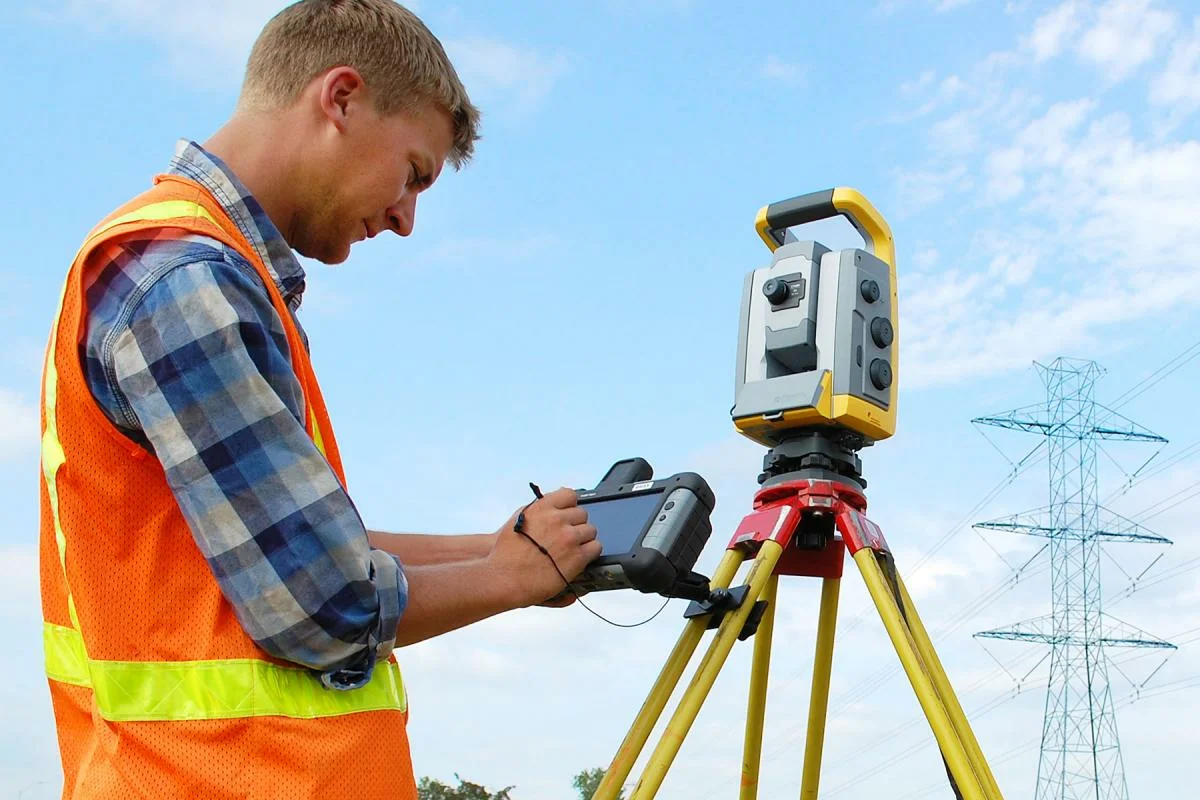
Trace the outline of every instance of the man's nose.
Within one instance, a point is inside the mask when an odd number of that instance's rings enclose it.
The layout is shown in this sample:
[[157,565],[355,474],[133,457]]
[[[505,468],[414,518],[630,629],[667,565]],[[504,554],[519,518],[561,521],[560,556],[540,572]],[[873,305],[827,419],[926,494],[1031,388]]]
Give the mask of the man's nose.
[[402,199],[388,208],[386,214],[390,228],[399,235],[408,237],[412,233],[415,222],[415,212],[417,192],[406,192]]

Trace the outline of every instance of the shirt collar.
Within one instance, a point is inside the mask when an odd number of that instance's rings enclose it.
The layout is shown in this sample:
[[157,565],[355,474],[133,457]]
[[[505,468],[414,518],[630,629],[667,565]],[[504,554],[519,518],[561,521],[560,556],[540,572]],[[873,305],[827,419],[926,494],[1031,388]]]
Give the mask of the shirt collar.
[[179,139],[168,171],[192,179],[208,189],[261,257],[285,301],[291,306],[298,306],[305,286],[305,272],[288,243],[251,193],[221,160],[191,140]]

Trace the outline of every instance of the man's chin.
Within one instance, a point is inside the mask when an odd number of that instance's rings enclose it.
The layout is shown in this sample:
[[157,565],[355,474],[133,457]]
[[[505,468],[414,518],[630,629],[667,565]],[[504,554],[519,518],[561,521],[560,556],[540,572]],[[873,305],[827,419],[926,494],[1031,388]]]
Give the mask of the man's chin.
[[349,243],[337,248],[329,247],[316,248],[308,247],[297,247],[297,252],[304,257],[332,266],[343,263],[349,258],[351,246]]

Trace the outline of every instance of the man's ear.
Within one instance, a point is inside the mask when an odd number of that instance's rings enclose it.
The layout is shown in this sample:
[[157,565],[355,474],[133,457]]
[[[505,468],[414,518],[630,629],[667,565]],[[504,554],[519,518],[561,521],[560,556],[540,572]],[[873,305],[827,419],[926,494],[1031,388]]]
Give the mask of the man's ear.
[[365,98],[367,88],[363,79],[358,71],[348,66],[338,66],[327,71],[320,80],[318,100],[322,114],[338,128],[339,132],[344,132],[350,115],[356,106],[360,105]]

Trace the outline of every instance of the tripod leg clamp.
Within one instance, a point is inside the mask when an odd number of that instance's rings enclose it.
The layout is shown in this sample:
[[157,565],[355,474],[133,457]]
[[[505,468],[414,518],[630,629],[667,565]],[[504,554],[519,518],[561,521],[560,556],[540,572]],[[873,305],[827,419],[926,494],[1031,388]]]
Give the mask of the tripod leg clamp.
[[[707,600],[691,602],[683,615],[685,619],[694,619],[708,615],[706,630],[712,630],[719,627],[727,614],[740,608],[748,596],[749,586],[744,585],[728,589],[720,589],[713,591]],[[767,600],[757,600],[750,612],[738,637],[739,641],[744,641],[755,634],[768,605]]]

